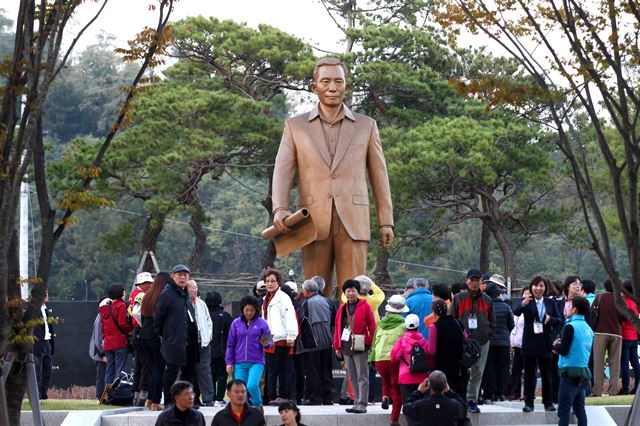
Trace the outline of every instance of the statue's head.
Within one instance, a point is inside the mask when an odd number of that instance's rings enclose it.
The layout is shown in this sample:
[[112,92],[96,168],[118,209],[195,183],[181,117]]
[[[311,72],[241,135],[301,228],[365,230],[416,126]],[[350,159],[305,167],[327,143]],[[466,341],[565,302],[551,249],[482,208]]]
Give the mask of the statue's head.
[[318,61],[314,67],[313,78],[310,88],[318,97],[321,104],[330,107],[336,107],[341,105],[348,87],[347,82],[348,71],[345,65],[337,58],[323,58]]

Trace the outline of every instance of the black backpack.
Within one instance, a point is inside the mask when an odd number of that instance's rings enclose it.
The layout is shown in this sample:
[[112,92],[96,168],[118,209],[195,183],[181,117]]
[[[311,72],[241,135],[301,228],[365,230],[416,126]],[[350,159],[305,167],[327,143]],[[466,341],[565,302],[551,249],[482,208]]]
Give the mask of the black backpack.
[[423,348],[419,344],[414,344],[411,349],[411,358],[409,366],[411,374],[420,373],[424,373],[429,371],[427,359],[427,356]]
[[132,378],[127,374],[123,372],[118,378],[116,378],[112,385],[106,389],[106,397],[104,403],[109,405],[126,406],[131,406],[133,403],[133,399],[134,395]]

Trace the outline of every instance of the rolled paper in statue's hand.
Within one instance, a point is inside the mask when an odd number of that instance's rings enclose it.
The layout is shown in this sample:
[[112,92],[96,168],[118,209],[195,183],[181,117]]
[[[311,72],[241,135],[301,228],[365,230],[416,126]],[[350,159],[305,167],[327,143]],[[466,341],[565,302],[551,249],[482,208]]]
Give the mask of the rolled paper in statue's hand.
[[284,219],[284,223],[291,231],[283,233],[277,230],[273,225],[261,232],[262,238],[266,240],[273,239],[276,247],[276,257],[281,258],[313,242],[317,237],[317,230],[314,222],[309,210],[304,208],[298,210]]
[[[310,216],[308,209],[303,208],[298,210],[289,216],[284,219],[284,225],[291,229]],[[273,225],[262,231],[261,235],[263,239],[268,240],[273,238],[283,233],[279,232]]]

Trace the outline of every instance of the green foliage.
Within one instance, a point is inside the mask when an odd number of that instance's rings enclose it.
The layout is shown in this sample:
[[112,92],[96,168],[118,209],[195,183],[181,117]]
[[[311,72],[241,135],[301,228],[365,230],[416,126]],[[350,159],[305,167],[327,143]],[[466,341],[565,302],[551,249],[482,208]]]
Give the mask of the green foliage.
[[110,36],[103,36],[98,44],[89,46],[75,58],[61,73],[59,77],[52,85],[45,106],[44,127],[51,137],[60,142],[67,142],[79,135],[92,135],[98,137],[105,137],[115,119],[115,113],[125,95],[119,90],[131,83],[138,70],[137,65],[130,63],[125,64],[113,51]]

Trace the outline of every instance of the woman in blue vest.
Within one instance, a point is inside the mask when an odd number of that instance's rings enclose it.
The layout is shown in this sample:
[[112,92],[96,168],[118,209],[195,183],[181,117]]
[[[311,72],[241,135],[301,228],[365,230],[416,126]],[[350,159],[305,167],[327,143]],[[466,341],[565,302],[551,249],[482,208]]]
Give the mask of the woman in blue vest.
[[584,382],[591,380],[591,375],[588,365],[594,334],[590,326],[586,323],[585,318],[589,313],[590,306],[588,300],[581,296],[575,296],[572,300],[572,305],[568,312],[569,317],[562,331],[562,337],[554,342],[554,347],[559,355],[558,369],[560,376],[560,382],[558,400],[558,408],[559,426],[569,425],[571,406],[578,421],[578,426],[587,426],[587,418],[585,408],[585,401]]

